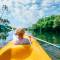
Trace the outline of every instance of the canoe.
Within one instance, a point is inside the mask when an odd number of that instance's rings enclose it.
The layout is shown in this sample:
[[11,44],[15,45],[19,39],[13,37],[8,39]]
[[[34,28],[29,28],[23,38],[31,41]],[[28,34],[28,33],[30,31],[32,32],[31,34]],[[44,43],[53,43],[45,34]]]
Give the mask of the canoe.
[[[12,41],[7,44],[7,45],[0,49],[0,60],[52,60],[47,54],[45,51],[37,41],[32,37],[31,40],[31,45],[14,45]],[[28,38],[28,37],[27,36],[27,38]]]

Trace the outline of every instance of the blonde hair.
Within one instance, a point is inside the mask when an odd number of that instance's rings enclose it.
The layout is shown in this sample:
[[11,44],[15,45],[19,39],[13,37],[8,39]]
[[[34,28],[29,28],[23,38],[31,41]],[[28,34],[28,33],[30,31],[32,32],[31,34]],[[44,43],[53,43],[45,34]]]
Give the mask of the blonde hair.
[[17,30],[16,28],[16,33],[14,34],[18,35],[21,35],[25,33],[25,29],[23,28],[18,28]]

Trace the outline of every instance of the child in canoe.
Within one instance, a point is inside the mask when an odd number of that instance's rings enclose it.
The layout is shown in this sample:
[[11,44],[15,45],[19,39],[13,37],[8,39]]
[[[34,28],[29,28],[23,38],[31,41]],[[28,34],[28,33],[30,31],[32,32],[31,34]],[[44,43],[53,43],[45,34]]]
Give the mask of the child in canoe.
[[24,38],[25,31],[24,27],[23,29],[18,28],[20,29],[17,29],[15,34],[17,35],[17,39],[15,43],[16,45],[23,44],[30,44],[30,41],[26,38]]

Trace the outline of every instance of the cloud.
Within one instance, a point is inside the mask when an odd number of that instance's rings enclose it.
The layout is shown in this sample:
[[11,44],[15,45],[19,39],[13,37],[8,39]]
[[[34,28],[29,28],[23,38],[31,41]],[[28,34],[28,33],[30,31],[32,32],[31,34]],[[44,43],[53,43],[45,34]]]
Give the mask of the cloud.
[[31,2],[31,0],[16,0],[17,3],[21,3],[26,4]]
[[56,3],[60,3],[60,0],[55,0]]
[[[60,10],[60,3],[59,5],[60,0],[2,0],[4,1],[1,0],[0,3],[0,8],[1,10],[2,6],[6,4],[8,8],[9,13],[8,13],[7,17],[11,22],[11,23],[16,25],[17,26],[22,26],[27,27],[34,23],[36,23],[37,20],[42,17],[48,15],[56,13],[58,13],[56,12]],[[0,13],[1,13],[1,12],[0,11]],[[6,15],[6,14],[5,13],[5,15]],[[4,16],[3,15],[3,17],[4,17]]]

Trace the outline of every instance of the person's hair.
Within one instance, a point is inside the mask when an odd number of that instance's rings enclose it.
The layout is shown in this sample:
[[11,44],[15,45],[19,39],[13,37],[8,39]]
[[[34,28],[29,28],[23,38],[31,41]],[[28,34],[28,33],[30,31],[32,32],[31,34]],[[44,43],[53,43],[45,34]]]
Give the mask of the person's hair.
[[25,33],[25,29],[23,28],[19,28],[17,29],[15,34],[18,35],[20,35],[21,33],[21,35]]

